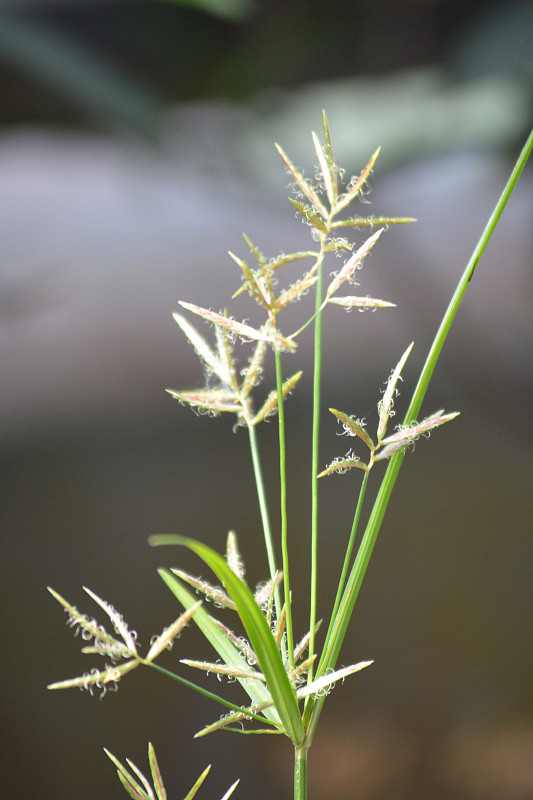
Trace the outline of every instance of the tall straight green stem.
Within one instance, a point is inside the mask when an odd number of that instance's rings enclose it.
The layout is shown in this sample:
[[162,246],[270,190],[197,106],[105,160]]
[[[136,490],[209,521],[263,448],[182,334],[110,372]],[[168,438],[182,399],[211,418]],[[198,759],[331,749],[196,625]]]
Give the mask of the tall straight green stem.
[[287,495],[286,456],[285,424],[281,354],[276,348],[275,353],[276,377],[278,401],[279,451],[280,477],[280,506],[281,528],[281,540],[284,595],[286,614],[286,625],[289,668],[294,669],[294,650],[291,603],[288,543]]
[[[266,549],[271,579],[274,580],[277,572],[276,560],[265,489],[263,476],[255,428],[252,424],[248,424],[248,428],[251,454],[262,522]],[[281,615],[281,602],[279,584],[276,583],[274,594],[274,599],[277,617]]]
[[368,470],[364,475],[353,520],[352,527],[343,565],[337,591],[331,616],[326,641],[328,640],[330,632],[336,618],[350,564],[360,519],[369,476]]
[[307,769],[308,747],[295,747],[294,772],[294,800],[306,800],[307,796]]
[[[323,272],[322,268],[323,254],[323,245],[318,260],[315,306],[314,343],[313,407],[312,428],[311,488],[311,560],[310,587],[309,656],[312,657],[315,653],[315,639],[318,572],[317,568],[318,558],[318,489],[320,414],[322,359],[322,314],[320,310],[322,302],[323,286]],[[313,668],[311,664],[308,674],[308,682],[313,681]]]
[[[326,641],[317,671],[317,675],[322,675],[326,669],[335,667],[351,615],[378,535],[385,512],[406,451],[400,451],[391,458],[371,513],[363,538],[344,591],[336,618]],[[477,244],[454,293],[437,332],[419,379],[405,418],[404,424],[408,424],[416,418],[427,390],[430,379],[450,328],[470,281],[500,217],[533,148],[533,130],[520,155],[505,187]],[[323,698],[317,698],[315,703],[306,708],[305,723],[309,744],[313,735],[323,703]]]

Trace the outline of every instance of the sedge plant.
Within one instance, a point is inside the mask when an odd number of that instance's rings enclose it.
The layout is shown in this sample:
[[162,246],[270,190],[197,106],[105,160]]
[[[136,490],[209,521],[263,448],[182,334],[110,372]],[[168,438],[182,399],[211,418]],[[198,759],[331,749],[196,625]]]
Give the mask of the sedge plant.
[[[419,420],[419,413],[439,354],[472,275],[532,149],[532,132],[461,278],[441,322],[401,425],[391,426],[398,386],[412,343],[398,358],[377,401],[377,427],[370,431],[354,409],[328,409],[354,445],[326,466],[320,464],[319,442],[323,361],[327,343],[323,342],[322,318],[334,305],[346,311],[372,309],[388,313],[394,303],[355,292],[364,262],[389,227],[412,222],[411,218],[356,216],[349,209],[365,189],[379,154],[378,148],[360,174],[342,187],[326,118],[323,114],[323,140],[312,133],[319,178],[316,184],[304,177],[281,147],[277,148],[293,185],[292,208],[310,229],[310,249],[267,258],[246,235],[249,258],[230,253],[240,279],[233,298],[247,292],[260,309],[261,323],[240,322],[226,310],[219,312],[185,301],[173,318],[198,355],[207,376],[206,386],[192,390],[169,390],[171,396],[198,413],[231,415],[236,430],[244,427],[248,436],[265,549],[266,581],[255,588],[249,587],[236,534],[230,530],[223,556],[202,542],[180,535],[153,535],[149,541],[152,546],[179,545],[193,551],[215,576],[215,580],[196,577],[176,568],[161,569],[159,574],[184,611],[152,641],[145,656],[140,653],[136,637],[118,611],[88,588],[87,593],[111,620],[112,633],[50,589],[68,615],[68,622],[86,643],[81,652],[103,656],[107,663],[78,677],[51,684],[50,689],[81,687],[101,694],[115,689],[127,672],[145,665],[222,706],[224,713],[195,734],[199,737],[218,731],[286,735],[294,748],[294,799],[303,800],[307,795],[307,758],[326,698],[332,686],[373,663],[367,659],[339,669],[341,648],[402,461],[414,442],[458,415],[439,409]],[[312,334],[314,342],[313,394],[309,457],[310,503],[310,569],[308,598],[291,595],[291,528],[289,520],[285,406],[303,374],[294,368],[300,337]],[[319,484],[323,478],[355,470],[361,479],[335,599],[330,609],[317,610],[320,527]],[[243,699],[238,705],[178,672],[158,665],[157,658],[192,620],[214,649],[213,661],[178,660],[186,669],[207,672],[240,683]],[[152,744],[148,745],[152,784],[130,760],[126,766],[106,750],[124,787],[134,800],[164,800],[166,794]],[[277,417],[279,466],[279,507],[274,512],[268,504],[256,430],[263,421]],[[293,330],[289,311],[293,303],[309,293],[314,296],[306,323]],[[274,362],[275,385],[258,404],[256,396],[269,358]],[[293,629],[293,605],[305,603],[309,621],[306,632]],[[366,485],[375,478],[379,487],[372,508],[366,509]],[[192,798],[208,773],[206,769],[185,798]],[[190,321],[195,317],[213,330],[207,335]],[[341,266],[332,274],[330,259],[340,256]]]

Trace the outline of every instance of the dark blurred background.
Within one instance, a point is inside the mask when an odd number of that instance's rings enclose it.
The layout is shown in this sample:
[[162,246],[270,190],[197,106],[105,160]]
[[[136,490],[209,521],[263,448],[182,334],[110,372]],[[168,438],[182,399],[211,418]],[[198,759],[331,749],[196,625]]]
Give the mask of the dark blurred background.
[[[198,573],[202,568],[183,551],[151,550],[145,541],[151,532],[173,531],[195,536],[220,549],[230,527],[239,535],[252,585],[267,576],[244,431],[232,434],[230,419],[199,419],[170,400],[163,388],[191,388],[203,382],[202,372],[171,316],[180,298],[220,309],[240,283],[227,249],[246,257],[245,230],[269,256],[307,246],[307,233],[287,203],[287,180],[272,144],[278,140],[308,174],[314,172],[310,129],[318,130],[326,108],[339,161],[350,174],[359,171],[378,144],[383,146],[364,213],[413,215],[418,224],[386,232],[361,275],[362,291],[398,303],[392,312],[348,316],[333,309],[327,321],[326,385],[323,402],[374,421],[379,388],[409,342],[416,341],[397,406],[401,416],[442,313],[531,126],[533,114],[533,6],[530,2],[426,0],[312,0],[145,2],[118,0],[3,0],[0,4],[0,300],[3,618],[2,751],[4,796],[61,800],[125,797],[102,747],[146,767],[146,741],[155,743],[170,797],[181,798],[207,763],[214,767],[199,796],[217,798],[239,776],[238,798],[290,797],[291,749],[285,741],[222,734],[193,742],[192,733],[219,715],[219,709],[140,669],[101,702],[77,691],[47,693],[47,683],[80,674],[92,666],[45,587],[49,584],[87,613],[96,613],[81,587],[87,585],[121,610],[144,644],[178,615],[177,605],[156,574],[156,566],[178,564]],[[407,456],[350,629],[341,664],[374,658],[374,665],[336,689],[329,698],[310,757],[310,799],[526,800],[533,797],[533,719],[531,411],[533,397],[531,343],[533,173],[527,169],[470,286],[423,409],[461,410],[461,416]],[[299,353],[307,373],[289,405],[292,548],[298,565],[293,577],[298,633],[305,631],[308,520],[304,513],[309,467],[307,438],[310,338],[303,338]],[[326,615],[334,594],[358,481],[351,474],[323,482],[320,615]],[[260,430],[269,493],[276,499],[276,426]],[[204,643],[190,627],[164,663],[205,653]],[[324,418],[322,462],[344,451],[333,420]],[[242,297],[233,306],[236,317],[254,317]]]

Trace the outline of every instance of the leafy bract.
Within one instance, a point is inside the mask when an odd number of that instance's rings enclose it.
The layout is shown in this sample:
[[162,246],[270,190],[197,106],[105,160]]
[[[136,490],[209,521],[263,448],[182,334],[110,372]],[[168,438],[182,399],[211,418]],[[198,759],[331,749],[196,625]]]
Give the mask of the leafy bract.
[[[201,607],[195,614],[194,620],[211,645],[227,665],[233,666],[239,670],[246,670],[248,666],[239,649],[223,631],[213,618]],[[195,603],[195,598],[181,582],[177,577],[167,570],[161,569],[159,574],[172,592],[187,609]],[[237,677],[255,707],[266,703],[267,707],[271,705],[272,699],[266,687],[257,682]],[[279,717],[269,708],[264,714],[272,724],[279,724]]]
[[267,622],[249,589],[230,568],[222,556],[206,545],[193,539],[176,535],[158,535],[150,538],[151,545],[182,545],[187,547],[198,555],[210,568],[223,584],[227,592],[235,604],[251,645],[257,657],[276,710],[287,735],[296,746],[304,741],[304,730],[295,690],[291,684],[283,663],[277,644]]

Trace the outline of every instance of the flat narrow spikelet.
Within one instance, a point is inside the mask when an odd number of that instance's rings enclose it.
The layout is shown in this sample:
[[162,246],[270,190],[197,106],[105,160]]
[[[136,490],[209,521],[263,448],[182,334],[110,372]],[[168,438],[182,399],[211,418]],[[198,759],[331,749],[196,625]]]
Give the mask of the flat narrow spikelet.
[[247,715],[246,711],[240,712],[242,713],[236,712],[223,716],[218,720],[206,726],[195,734],[193,738],[200,738],[234,723],[239,722],[243,720],[250,719],[249,715]]
[[323,178],[324,186],[329,202],[332,208],[336,201],[336,187],[334,181],[334,171],[332,175],[331,169],[321,144],[315,132],[312,132],[313,145],[317,156],[319,168]]
[[435,428],[453,419],[458,416],[459,412],[454,412],[445,415],[442,410],[427,418],[420,423],[414,423],[408,426],[400,426],[396,432],[382,440],[381,444],[386,446],[379,452],[375,459],[377,461],[389,458],[397,452],[414,444],[421,435],[429,436],[430,432]]
[[187,795],[183,800],[191,800],[196,794],[198,790],[202,785],[210,770],[211,766],[209,765],[202,773],[197,780]]
[[130,759],[125,759],[128,765],[139,779],[143,785],[146,794],[145,796],[151,800],[155,800],[155,797],[149,782],[147,778],[143,774],[141,771]]
[[323,248],[325,253],[333,253],[338,254],[342,252],[352,252],[352,246],[350,242],[344,237],[336,237],[328,240]]
[[281,645],[282,639],[285,631],[287,614],[286,611],[286,606],[284,605],[282,609],[281,613],[277,621],[274,633],[276,644],[279,648]]
[[228,379],[221,382],[230,387],[237,389],[233,359],[233,350],[231,341],[231,337],[227,329],[215,324],[215,334],[217,345],[218,358],[223,368],[224,374],[228,376]]
[[381,440],[385,433],[389,418],[393,415],[394,398],[396,394],[396,387],[401,375],[402,370],[414,344],[412,342],[402,356],[400,360],[388,379],[386,388],[383,396],[378,404],[379,420],[377,435],[378,442]]
[[295,342],[282,336],[278,331],[267,324],[262,329],[255,329],[243,323],[238,322],[231,318],[196,305],[180,301],[180,305],[210,322],[220,325],[226,328],[235,335],[246,341],[264,341],[269,342],[276,350],[293,352],[297,346]]
[[349,455],[348,456],[335,458],[326,469],[321,472],[317,477],[319,478],[335,474],[343,474],[353,468],[358,468],[368,472],[368,467],[357,456]]
[[229,567],[240,580],[244,581],[245,575],[245,571],[244,562],[238,548],[237,538],[234,531],[229,531],[227,536],[226,559]]
[[292,391],[302,376],[304,372],[300,371],[293,375],[283,382],[282,387],[282,394],[285,399]]
[[302,203],[294,198],[289,198],[289,201],[308,224],[325,234],[328,234],[328,226],[321,215],[317,213],[313,206]]
[[348,312],[356,308],[360,311],[368,309],[386,308],[395,307],[395,304],[390,302],[379,299],[367,297],[347,296],[329,298],[328,303],[338,305],[342,307]]
[[241,388],[241,391],[244,397],[247,397],[253,387],[259,384],[262,377],[263,363],[267,348],[266,342],[258,342],[256,346],[252,357],[250,360],[245,372]]
[[[278,404],[277,390],[272,390],[267,397],[262,407],[255,416],[252,421],[252,425],[255,425],[264,420],[269,416],[277,412]],[[302,376],[303,372],[300,371],[286,380],[282,386],[282,392],[284,399],[290,393]]]
[[297,696],[299,700],[310,695],[319,695],[327,691],[334,683],[371,665],[374,661],[364,661],[354,665],[331,672],[322,676],[306,686],[297,690]]
[[231,331],[236,335],[251,340],[262,340],[269,341],[269,337],[261,330],[257,330],[245,324],[208,309],[193,304],[180,301],[180,305],[193,313],[197,314],[208,321],[226,328]]
[[130,759],[126,759],[129,770],[109,751],[104,747],[104,751],[116,767],[118,776],[123,786],[134,800],[157,800],[167,800],[167,795],[162,780],[153,746],[149,743],[148,751],[150,768],[155,794],[148,780],[141,771]]
[[240,781],[240,779],[237,779],[229,788],[225,793],[221,799],[222,800],[228,800],[228,799],[233,793]]
[[418,437],[451,420],[458,416],[460,412],[453,412],[445,414],[443,410],[439,410],[419,423],[413,423],[407,426],[402,426],[393,434],[383,439],[381,444],[387,444],[396,442],[405,438],[409,438],[413,439]]
[[261,608],[263,608],[271,603],[274,593],[275,587],[279,584],[282,579],[282,573],[278,571],[273,579],[269,579],[266,583],[258,586],[254,594],[254,598],[257,604]]
[[167,389],[167,393],[184,405],[190,406],[193,410],[210,412],[215,416],[220,413],[229,412],[238,413],[242,410],[242,406],[239,396],[232,390],[220,389],[203,389],[183,391],[179,391]]
[[348,260],[330,283],[326,293],[326,301],[328,301],[345,282],[351,280],[355,271],[360,268],[363,261],[383,232],[385,228],[380,228],[366,240]]
[[186,659],[181,659],[180,662],[188,666],[208,672],[214,673],[218,675],[226,675],[231,677],[265,681],[265,677],[261,672],[253,670],[247,670],[230,665]]
[[279,312],[281,310],[291,303],[298,299],[304,294],[318,281],[318,275],[305,275],[302,279],[291,286],[279,296],[274,304],[274,310]]
[[163,650],[168,648],[172,643],[174,639],[188,623],[198,609],[203,604],[200,600],[188,609],[168,627],[163,630],[153,643],[146,657],[145,661],[149,663],[157,657]]
[[371,438],[366,430],[363,426],[361,420],[357,420],[343,412],[330,408],[329,410],[341,423],[343,425],[344,433],[350,436],[357,436],[365,443],[370,450],[374,450],[375,446]]
[[[276,723],[263,716],[259,717],[259,713],[273,706],[273,701],[267,701],[243,708],[241,712],[231,712],[223,716],[218,720],[211,724],[195,734],[194,738],[200,738],[214,731],[224,729],[226,726],[240,721],[256,719],[264,724],[272,725],[274,729],[278,730],[283,733],[283,729]],[[244,732],[243,730],[238,732]]]
[[134,784],[131,778],[127,777],[119,771],[117,771],[118,777],[123,787],[133,800],[151,800],[142,790],[138,791],[136,788],[137,784]]
[[309,668],[315,661],[317,657],[317,654],[314,654],[305,660],[301,662],[290,672],[291,682],[297,682],[297,678],[301,683],[301,676],[307,672]]
[[136,800],[153,800],[153,794],[147,794],[122,763],[111,753],[104,747],[104,751],[113,763],[117,769],[117,773],[120,781],[130,796]]
[[149,761],[153,784],[157,795],[158,800],[167,800],[167,796],[154,749],[151,741],[148,746],[148,753]]
[[380,146],[373,154],[365,167],[361,173],[360,176],[353,180],[351,185],[345,194],[338,199],[336,206],[336,211],[339,211],[349,205],[361,190],[368,179],[381,150]]
[[301,174],[292,163],[282,148],[277,143],[276,147],[289,172],[302,192],[322,216],[326,219],[328,215],[327,211],[318,196],[314,189],[309,182],[305,180]]
[[325,145],[325,151],[330,175],[332,180],[333,188],[333,193],[336,201],[338,190],[338,176],[333,151],[332,143],[329,126],[325,112],[323,110],[323,126]]
[[254,417],[251,424],[254,426],[268,418],[270,416],[277,412],[278,404],[278,398],[276,390],[271,390],[268,395],[263,405]]
[[253,665],[258,663],[258,659],[248,641],[242,636],[238,636],[220,621],[212,617],[213,622],[222,632],[240,651],[245,658],[249,665]]
[[[294,661],[297,662],[309,644],[310,638],[310,630],[304,636],[294,650]],[[317,633],[321,625],[321,620],[319,620],[315,626],[315,634]]]
[[235,609],[235,604],[223,589],[213,585],[202,579],[190,575],[178,569],[172,569],[172,572],[190,585],[198,591],[205,595],[207,599],[212,601],[216,606]]
[[319,253],[315,251],[299,251],[291,254],[282,254],[273,259],[269,263],[269,267],[272,271],[280,267],[298,260],[309,258],[318,259]]
[[251,252],[254,256],[263,270],[267,267],[267,261],[259,249],[251,240],[247,235],[243,233],[243,237]]
[[139,660],[133,659],[117,666],[108,666],[103,670],[99,670],[94,668],[89,672],[75,678],[56,682],[48,685],[46,689],[53,690],[77,687],[91,691],[93,687],[103,690],[110,684],[117,684],[123,675],[137,667],[139,664]]
[[260,280],[254,273],[245,261],[241,259],[232,252],[228,251],[230,256],[240,268],[242,271],[246,287],[249,293],[260,305],[268,310],[271,306],[271,300],[265,287]]
[[68,626],[74,629],[76,634],[81,630],[81,638],[86,641],[94,639],[94,652],[106,655],[113,659],[125,657],[133,654],[125,643],[120,641],[108,633],[103,625],[99,624],[96,619],[90,618],[78,611],[78,609],[67,601],[52,588],[48,586],[48,590],[52,595],[63,607],[67,613],[69,618],[67,622]]
[[137,654],[136,643],[136,633],[130,631],[122,616],[113,606],[102,599],[87,587],[83,587],[84,591],[107,613],[117,633],[119,633],[132,654]]
[[197,331],[182,315],[176,312],[173,317],[206,367],[209,373],[216,374],[224,384],[230,384],[230,375],[224,365],[213,351],[206,341]]
[[331,226],[333,230],[344,227],[354,227],[356,228],[380,226],[386,226],[398,224],[407,224],[418,221],[414,218],[408,217],[387,217],[383,216],[375,217],[365,217],[355,216],[342,220],[334,221]]

